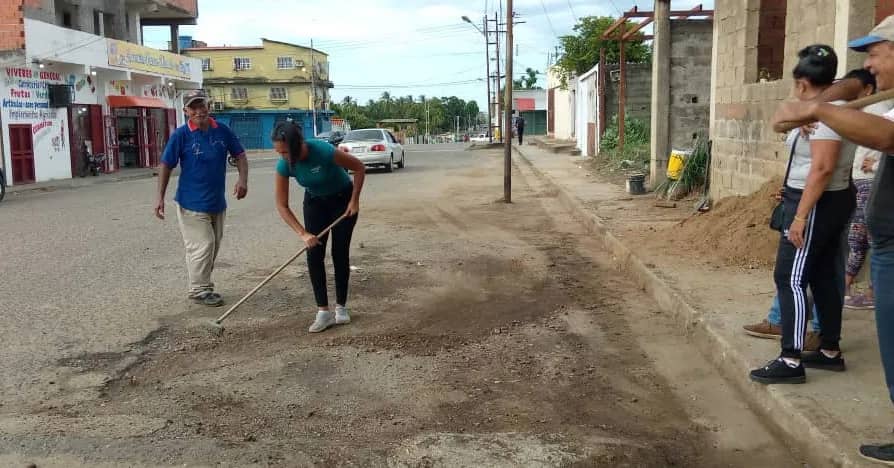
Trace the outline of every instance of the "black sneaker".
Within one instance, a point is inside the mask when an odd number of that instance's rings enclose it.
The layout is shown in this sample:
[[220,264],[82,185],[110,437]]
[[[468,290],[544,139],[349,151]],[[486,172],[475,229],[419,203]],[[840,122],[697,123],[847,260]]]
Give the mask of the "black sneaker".
[[833,358],[828,357],[820,351],[803,354],[801,362],[805,368],[812,368],[840,372],[846,371],[845,362],[842,353],[839,351],[837,356]]
[[753,370],[750,373],[751,380],[764,384],[798,384],[805,383],[806,379],[804,366],[800,364],[795,367],[790,367],[781,357],[768,362],[764,367]]
[[868,444],[859,446],[859,453],[863,458],[885,465],[894,466],[894,444],[890,444],[870,445]]

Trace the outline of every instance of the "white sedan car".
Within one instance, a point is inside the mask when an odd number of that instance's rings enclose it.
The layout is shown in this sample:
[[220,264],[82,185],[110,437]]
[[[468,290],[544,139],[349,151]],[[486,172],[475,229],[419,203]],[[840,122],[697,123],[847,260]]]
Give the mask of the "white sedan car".
[[398,168],[405,168],[405,153],[402,146],[390,131],[383,129],[377,128],[373,129],[363,129],[353,130],[346,134],[343,140],[339,145],[339,149],[349,153],[361,160],[368,167],[383,167],[388,172],[392,172],[396,163]]
[[488,142],[489,140],[488,136],[484,133],[479,133],[481,134],[477,134],[470,137],[470,141],[473,142]]

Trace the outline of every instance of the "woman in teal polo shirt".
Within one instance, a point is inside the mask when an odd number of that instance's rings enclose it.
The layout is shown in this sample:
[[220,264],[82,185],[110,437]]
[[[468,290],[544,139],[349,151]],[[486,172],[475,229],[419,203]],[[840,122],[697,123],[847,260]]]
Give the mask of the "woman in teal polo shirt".
[[[359,200],[365,176],[365,166],[359,159],[334,147],[327,142],[315,139],[305,140],[299,127],[294,122],[284,121],[275,126],[272,137],[275,149],[281,156],[276,168],[275,191],[277,209],[284,222],[299,235],[307,247],[307,259],[310,277],[318,310],[315,321],[309,328],[309,332],[320,332],[335,324],[345,324],[350,322],[350,316],[346,307],[350,269],[349,256],[350,243],[359,210]],[[343,215],[348,216],[332,229],[332,256],[335,273],[336,303],[334,314],[330,308],[328,299],[324,261],[328,235],[319,238],[314,234],[322,231]],[[304,222],[303,227],[289,206],[289,178],[293,178],[306,190],[303,204]],[[354,171],[353,183],[346,170]]]

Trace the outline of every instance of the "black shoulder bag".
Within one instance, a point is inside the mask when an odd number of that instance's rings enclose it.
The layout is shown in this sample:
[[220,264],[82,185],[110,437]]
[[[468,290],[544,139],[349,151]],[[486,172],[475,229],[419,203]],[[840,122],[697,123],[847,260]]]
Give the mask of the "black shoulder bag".
[[[771,214],[769,225],[771,229],[781,232],[784,230],[784,200],[781,200],[774,208]],[[790,172],[794,154],[800,135],[797,135],[793,143],[785,175],[783,181],[783,192],[784,192]]]

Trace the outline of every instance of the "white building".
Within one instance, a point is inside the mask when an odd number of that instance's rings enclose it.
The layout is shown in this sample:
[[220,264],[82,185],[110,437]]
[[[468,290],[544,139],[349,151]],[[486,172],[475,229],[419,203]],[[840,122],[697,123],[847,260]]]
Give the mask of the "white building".
[[599,147],[598,116],[598,64],[576,79],[576,85],[574,111],[575,132],[577,147],[583,156],[595,156]]
[[571,140],[575,139],[574,111],[576,88],[576,77],[572,77],[568,80],[564,89],[561,87],[561,81],[555,68],[551,67],[548,71],[547,81],[549,114],[548,133],[556,139],[565,140]]
[[180,15],[185,25],[197,15],[180,8],[190,1],[136,0],[121,4],[123,18],[117,23],[109,21],[102,11],[93,10],[93,28],[81,26],[77,21],[84,17],[85,1],[47,0],[23,9],[24,49],[2,51],[0,118],[0,137],[3,165],[9,185],[70,178],[82,171],[84,145],[92,153],[105,153],[108,157],[106,171],[116,171],[130,167],[155,167],[170,133],[183,121],[179,97],[183,90],[202,88],[201,60],[145,47],[133,42],[107,37],[114,29],[120,38],[131,40],[140,36],[141,15],[159,14],[160,8],[170,8],[170,15]]

